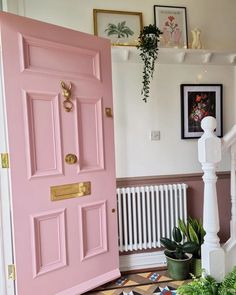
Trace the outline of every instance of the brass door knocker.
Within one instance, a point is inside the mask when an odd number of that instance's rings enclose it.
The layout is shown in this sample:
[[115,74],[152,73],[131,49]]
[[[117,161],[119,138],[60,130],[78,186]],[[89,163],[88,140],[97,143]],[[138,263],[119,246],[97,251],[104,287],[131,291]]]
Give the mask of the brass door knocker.
[[62,93],[65,99],[63,102],[63,106],[66,112],[70,112],[73,108],[73,104],[71,100],[71,93],[72,85],[71,81],[69,86],[66,85],[64,81],[61,81]]

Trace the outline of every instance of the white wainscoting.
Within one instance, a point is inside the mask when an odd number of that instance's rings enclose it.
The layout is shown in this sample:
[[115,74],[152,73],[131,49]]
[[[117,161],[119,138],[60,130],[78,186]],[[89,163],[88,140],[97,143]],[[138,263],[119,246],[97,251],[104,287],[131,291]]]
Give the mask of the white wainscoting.
[[153,252],[139,253],[136,254],[120,255],[119,261],[120,259],[120,271],[126,271],[138,269],[145,269],[161,267],[165,267],[166,265],[166,259],[164,253],[164,251],[157,251]]

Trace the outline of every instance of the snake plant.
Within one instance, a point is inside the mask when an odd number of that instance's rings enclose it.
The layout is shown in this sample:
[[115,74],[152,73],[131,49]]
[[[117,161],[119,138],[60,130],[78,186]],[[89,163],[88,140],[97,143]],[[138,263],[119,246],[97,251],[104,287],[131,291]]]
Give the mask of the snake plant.
[[189,217],[188,216],[187,222],[182,221],[184,220],[179,220],[178,225],[178,226],[182,233],[185,238],[186,236],[187,241],[194,242],[197,246],[197,247],[196,251],[192,253],[194,258],[196,258],[200,259],[201,257],[201,247],[204,241],[204,237],[206,233],[200,220]]

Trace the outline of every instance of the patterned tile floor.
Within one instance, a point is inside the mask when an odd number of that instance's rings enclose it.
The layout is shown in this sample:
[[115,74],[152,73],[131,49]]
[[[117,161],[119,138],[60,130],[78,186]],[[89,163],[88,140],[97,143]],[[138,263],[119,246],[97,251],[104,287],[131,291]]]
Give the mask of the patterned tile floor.
[[176,290],[179,286],[183,284],[183,281],[173,281],[168,275],[166,271],[150,271],[148,272],[144,272],[129,274],[124,274],[118,279],[104,285],[92,291],[85,293],[87,295],[147,295],[167,295],[176,294]]

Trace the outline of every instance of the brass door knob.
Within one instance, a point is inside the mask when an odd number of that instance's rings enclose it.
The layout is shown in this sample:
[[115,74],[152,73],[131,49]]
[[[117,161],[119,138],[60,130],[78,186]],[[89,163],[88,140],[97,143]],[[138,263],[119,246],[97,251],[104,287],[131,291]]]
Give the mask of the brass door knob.
[[68,164],[75,164],[77,161],[77,156],[74,154],[67,154],[65,157],[65,162]]

